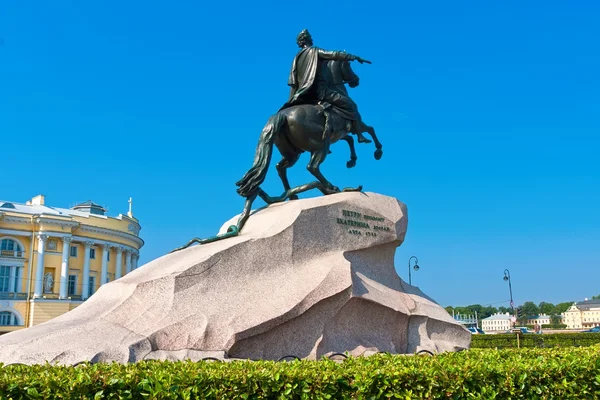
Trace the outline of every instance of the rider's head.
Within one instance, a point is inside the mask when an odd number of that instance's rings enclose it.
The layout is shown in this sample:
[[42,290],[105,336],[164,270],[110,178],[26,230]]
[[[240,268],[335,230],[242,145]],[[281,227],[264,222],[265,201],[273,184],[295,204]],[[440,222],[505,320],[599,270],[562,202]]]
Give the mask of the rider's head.
[[303,29],[297,36],[297,39],[296,39],[298,46],[302,48],[313,45],[312,37],[311,36],[307,29]]

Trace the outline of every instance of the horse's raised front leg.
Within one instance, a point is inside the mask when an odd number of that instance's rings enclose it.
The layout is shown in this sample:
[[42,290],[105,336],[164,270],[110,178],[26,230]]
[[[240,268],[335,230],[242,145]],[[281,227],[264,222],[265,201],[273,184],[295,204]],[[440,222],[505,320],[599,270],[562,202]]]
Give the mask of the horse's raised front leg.
[[375,143],[376,150],[374,154],[375,159],[380,160],[383,154],[382,145],[377,136],[373,127],[367,125],[362,121],[358,123],[353,127],[356,135],[359,132],[365,132],[369,134],[373,139]]
[[[279,176],[283,184],[284,188],[286,192],[291,188],[288,180],[287,173],[287,169],[291,167],[296,163],[299,158],[300,154],[298,153],[286,153],[281,160],[277,163],[276,168]],[[296,200],[298,199],[297,195],[293,195],[288,198],[291,200]]]
[[324,177],[320,171],[319,167],[325,159],[328,151],[329,144],[326,142],[323,143],[324,147],[322,149],[312,152],[311,156],[307,169],[312,175],[316,177],[323,186],[322,191],[325,194],[331,194],[340,192],[339,188],[333,185]]
[[351,136],[345,135],[347,136],[342,137],[342,139],[346,141],[348,143],[350,150],[350,155],[351,155],[350,159],[347,163],[347,168],[351,168],[355,166],[356,164],[357,156],[355,151],[354,140]]

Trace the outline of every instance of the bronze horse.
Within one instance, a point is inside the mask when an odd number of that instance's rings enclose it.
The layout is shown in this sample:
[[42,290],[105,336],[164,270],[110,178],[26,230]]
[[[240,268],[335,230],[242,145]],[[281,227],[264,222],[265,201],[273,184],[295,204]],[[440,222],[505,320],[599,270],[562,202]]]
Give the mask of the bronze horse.
[[[248,171],[236,184],[238,194],[245,198],[254,200],[259,193],[259,187],[265,179],[271,160],[273,145],[277,147],[282,156],[276,167],[285,191],[289,193],[291,189],[287,176],[287,170],[295,164],[303,152],[310,152],[311,156],[307,168],[310,173],[316,177],[320,185],[315,186],[325,195],[340,192],[339,188],[330,183],[322,174],[319,168],[326,158],[331,145],[342,139],[347,141],[350,146],[352,155],[354,152],[353,140],[345,129],[345,122],[336,112],[329,112],[329,125],[333,127],[341,127],[341,129],[334,129],[323,138],[326,120],[326,116],[315,104],[304,104],[286,108],[271,116],[264,128],[258,142],[253,165]],[[338,61],[329,61],[328,66],[337,89],[345,91],[344,82],[354,86],[358,85],[358,77],[351,69],[348,62]],[[374,154],[376,159],[380,159],[383,153],[382,146],[377,137],[373,128],[366,124],[360,119],[353,122],[350,133],[359,134],[363,132],[369,133],[375,142],[376,150]],[[296,194],[290,193],[288,199],[297,199]],[[352,167],[351,162],[356,160],[351,160],[347,166]]]

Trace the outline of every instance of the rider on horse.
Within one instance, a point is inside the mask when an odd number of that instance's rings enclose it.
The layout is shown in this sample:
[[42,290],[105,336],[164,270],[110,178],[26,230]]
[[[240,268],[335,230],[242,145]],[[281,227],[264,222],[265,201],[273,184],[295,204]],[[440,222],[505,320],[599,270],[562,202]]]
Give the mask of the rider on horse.
[[[301,49],[294,58],[288,82],[291,87],[289,100],[283,105],[282,109],[301,104],[317,104],[323,111],[330,105],[343,118],[348,122],[347,131],[351,130],[352,123],[359,118],[357,107],[354,101],[350,97],[336,89],[331,81],[331,77],[327,70],[327,60],[369,62],[359,57],[342,51],[327,51],[313,45],[312,38],[308,30],[304,29],[297,35],[297,44]],[[359,133],[359,142],[370,142]]]

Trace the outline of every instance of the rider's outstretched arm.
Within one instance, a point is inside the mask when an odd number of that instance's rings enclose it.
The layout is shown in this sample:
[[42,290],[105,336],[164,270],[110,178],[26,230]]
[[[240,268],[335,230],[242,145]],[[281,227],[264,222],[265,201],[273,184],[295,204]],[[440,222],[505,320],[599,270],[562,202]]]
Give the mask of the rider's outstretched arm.
[[359,58],[355,56],[349,53],[348,53],[341,51],[329,51],[318,48],[318,54],[320,58],[331,60],[348,61],[353,61],[357,59]]

